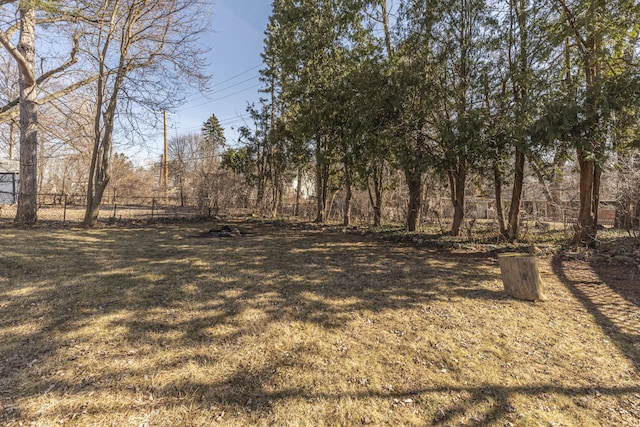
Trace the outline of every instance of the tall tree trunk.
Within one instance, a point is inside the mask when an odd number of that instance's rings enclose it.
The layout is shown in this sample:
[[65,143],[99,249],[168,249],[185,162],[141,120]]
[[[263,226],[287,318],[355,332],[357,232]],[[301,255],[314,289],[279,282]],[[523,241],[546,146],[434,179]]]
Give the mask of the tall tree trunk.
[[465,202],[465,192],[467,168],[465,158],[460,154],[456,160],[456,165],[449,173],[449,178],[451,189],[451,199],[454,210],[454,214],[451,232],[451,236],[459,236],[462,223],[464,218]]
[[589,150],[579,147],[577,151],[578,162],[580,167],[580,207],[573,240],[573,244],[592,246],[595,242],[597,231],[597,209],[599,200],[601,169],[597,162],[602,160],[604,148],[602,138],[597,129],[601,121],[600,109],[601,99],[600,89],[597,85],[598,78],[601,74],[601,64],[598,58],[598,52],[602,44],[602,34],[595,29],[584,39],[583,48],[583,67],[585,78],[585,115],[588,128],[585,137]]
[[15,222],[21,224],[34,224],[37,219],[37,186],[38,164],[38,138],[37,134],[38,114],[36,101],[37,93],[35,74],[35,40],[36,10],[32,7],[21,7],[27,2],[21,2],[20,15],[20,36],[17,50],[22,59],[19,63],[20,76],[19,81],[20,97],[20,174],[18,204]]
[[371,205],[373,209],[374,216],[373,220],[373,224],[376,228],[381,225],[382,213],[382,174],[378,175],[375,171],[374,173],[373,182],[373,192],[370,183],[368,186],[368,192]]
[[273,218],[277,218],[280,210],[280,203],[282,200],[281,194],[282,194],[281,190],[282,186],[281,185],[281,181],[279,173],[277,171],[273,172],[272,191],[272,205],[271,214]]
[[420,222],[422,203],[422,175],[418,173],[414,173],[413,171],[405,170],[405,175],[409,192],[409,199],[407,217],[407,231],[412,232],[416,231]]
[[385,45],[387,52],[388,56],[391,57],[393,53],[393,49],[392,45],[389,18],[389,11],[386,0],[381,0],[380,4],[382,17],[383,27],[385,38]]
[[345,198],[343,216],[343,226],[350,226],[351,212],[352,188],[350,165],[349,167],[348,162],[344,162],[345,182]]
[[327,204],[329,166],[324,158],[324,154],[322,137],[318,137],[316,144],[316,182],[317,204],[317,215],[315,221],[317,223],[324,223],[325,219]]
[[516,147],[515,156],[515,167],[513,188],[512,189],[511,202],[508,215],[508,225],[506,237],[509,242],[513,242],[519,238],[519,231],[520,209],[524,176],[524,170],[526,155],[520,147]]
[[[96,109],[94,117],[94,126],[93,133],[94,141],[87,188],[87,205],[83,222],[85,226],[93,227],[97,225],[102,198],[110,179],[110,165],[113,143],[113,135],[119,92],[123,85],[127,72],[123,64],[124,58],[120,57],[120,66],[107,99],[106,90],[109,81],[105,61],[110,39],[105,42],[102,52],[102,58],[98,75],[96,99]],[[105,101],[107,106],[103,112]]]
[[102,179],[96,181],[92,189],[88,194],[87,201],[87,205],[83,222],[84,226],[93,227],[97,225],[100,209],[102,199],[106,187],[108,183],[108,175],[105,177],[103,172],[97,172],[98,175],[103,175]]
[[[97,225],[102,199],[106,188],[110,179],[110,174],[109,170],[112,144],[110,126],[112,130],[113,125],[106,124],[105,127],[105,135],[96,134],[89,175],[89,180],[87,190],[87,205],[83,222],[83,226],[94,227]],[[113,120],[112,114],[109,119],[104,121]],[[113,112],[115,112],[115,103],[113,106]],[[108,111],[105,116],[109,115]]]
[[582,150],[578,150],[577,155],[580,168],[580,182],[579,186],[580,192],[580,206],[573,241],[574,244],[579,244],[590,245],[595,241],[596,233],[596,226],[594,208],[595,204],[594,195],[597,195],[595,183],[596,171],[596,166],[595,162],[590,155]]
[[322,173],[321,154],[321,146],[320,137],[317,137],[316,140],[315,154],[316,162],[316,185],[316,216],[315,223],[324,223],[324,214],[325,208],[324,201]]
[[496,207],[496,218],[498,222],[499,231],[502,236],[506,236],[506,228],[505,223],[503,206],[502,199],[502,185],[503,175],[500,167],[495,160],[493,164],[494,182],[495,201]]
[[294,216],[298,217],[300,212],[299,213],[301,195],[302,189],[302,182],[303,176],[302,169],[303,168],[299,167],[297,173],[297,180],[295,197],[295,201]]

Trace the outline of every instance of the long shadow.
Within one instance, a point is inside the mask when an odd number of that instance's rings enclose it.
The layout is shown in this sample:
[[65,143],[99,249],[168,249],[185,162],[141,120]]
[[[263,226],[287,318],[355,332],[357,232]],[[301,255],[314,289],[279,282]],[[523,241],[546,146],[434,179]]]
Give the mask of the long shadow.
[[[591,314],[602,329],[611,339],[625,356],[634,364],[636,372],[640,373],[640,310],[630,288],[626,287],[627,291],[620,293],[620,288],[612,285],[612,277],[598,276],[596,272],[587,272],[581,277],[575,278],[568,275],[564,262],[561,255],[557,255],[552,262],[553,271],[558,278],[583,305]],[[585,264],[585,268],[591,269],[590,264]]]
[[[433,395],[456,394],[466,396],[451,404],[441,406],[431,414],[426,414],[424,425],[452,425],[457,417],[463,417],[470,412],[476,412],[480,415],[466,420],[463,425],[477,427],[485,426],[498,421],[516,420],[519,409],[512,404],[518,396],[524,396],[528,399],[544,399],[551,395],[560,395],[577,400],[581,398],[598,398],[602,396],[617,398],[640,393],[640,387],[561,387],[550,384],[535,384],[524,386],[511,386],[491,385],[458,387],[453,386],[383,391],[372,390],[353,392],[324,393],[314,391],[312,386],[282,388],[275,391],[268,391],[266,381],[281,365],[273,363],[260,370],[252,372],[239,372],[221,383],[211,384],[187,381],[160,391],[162,394],[176,396],[187,394],[198,389],[207,401],[215,401],[226,407],[241,411],[249,410],[267,412],[273,407],[288,399],[302,399],[308,401],[326,401],[335,404],[347,399],[364,401],[368,399],[382,399],[394,404],[399,404],[419,402]],[[629,407],[630,419],[640,417],[640,406]]]
[[599,262],[589,262],[591,268],[601,281],[621,297],[631,304],[640,307],[640,270],[634,265],[629,265],[625,264],[619,265],[615,265]]

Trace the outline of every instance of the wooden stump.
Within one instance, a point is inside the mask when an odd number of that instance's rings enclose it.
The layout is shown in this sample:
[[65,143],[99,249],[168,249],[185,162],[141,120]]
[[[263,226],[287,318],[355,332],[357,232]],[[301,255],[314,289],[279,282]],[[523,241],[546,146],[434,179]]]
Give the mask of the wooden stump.
[[542,301],[546,299],[535,256],[530,254],[522,253],[506,253],[498,255],[498,259],[505,292],[509,295],[515,298],[534,301],[538,300]]

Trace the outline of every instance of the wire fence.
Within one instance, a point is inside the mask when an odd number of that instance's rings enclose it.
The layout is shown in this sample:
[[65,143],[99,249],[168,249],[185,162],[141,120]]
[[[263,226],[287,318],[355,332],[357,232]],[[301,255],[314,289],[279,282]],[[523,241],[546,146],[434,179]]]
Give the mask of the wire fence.
[[[235,214],[245,215],[274,216],[274,211],[267,209],[255,210],[255,201],[246,199],[235,203],[197,200],[180,197],[109,197],[101,205],[98,218],[101,223],[128,222],[155,222],[185,220]],[[523,201],[521,209],[521,220],[524,225],[544,231],[570,230],[577,220],[578,206],[569,202],[553,205],[545,201]],[[75,224],[83,222],[86,210],[86,196],[44,193],[37,196],[38,220]],[[486,228],[497,227],[497,214],[494,200],[482,198],[468,198],[465,207],[465,226],[476,227],[481,225]],[[421,218],[422,225],[439,227],[444,231],[450,226],[454,211],[448,198],[437,198],[424,200]],[[313,199],[307,199],[298,204],[284,203],[275,214],[280,217],[297,218],[312,222],[317,216],[317,202]],[[367,200],[363,198],[354,200],[351,207],[351,219],[353,224],[359,225],[372,224],[375,213]],[[406,204],[399,200],[387,204],[382,211],[383,220],[388,223],[402,223],[407,216]],[[614,202],[602,202],[598,214],[598,224],[605,227],[614,227],[616,223],[617,208]],[[0,222],[12,221],[15,217],[17,206],[0,190]],[[328,203],[325,219],[331,222],[342,222],[344,214],[344,200],[337,198]]]
[[[99,221],[104,223],[123,222],[155,222],[185,220],[213,216],[218,213],[215,208],[194,206],[182,198],[144,197],[125,197],[105,201],[101,204],[98,217]],[[84,219],[87,205],[85,196],[53,194],[38,194],[37,199],[38,208],[37,215],[39,221],[50,221],[68,224],[81,223]],[[0,204],[0,221],[12,221],[15,217],[17,209],[17,204]]]

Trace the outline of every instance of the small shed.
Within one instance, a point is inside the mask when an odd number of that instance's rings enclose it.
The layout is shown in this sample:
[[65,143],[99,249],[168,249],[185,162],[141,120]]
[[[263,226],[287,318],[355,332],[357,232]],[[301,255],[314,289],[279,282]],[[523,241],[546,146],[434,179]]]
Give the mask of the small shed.
[[19,160],[5,159],[0,158],[0,205],[8,205],[17,203],[19,172]]

